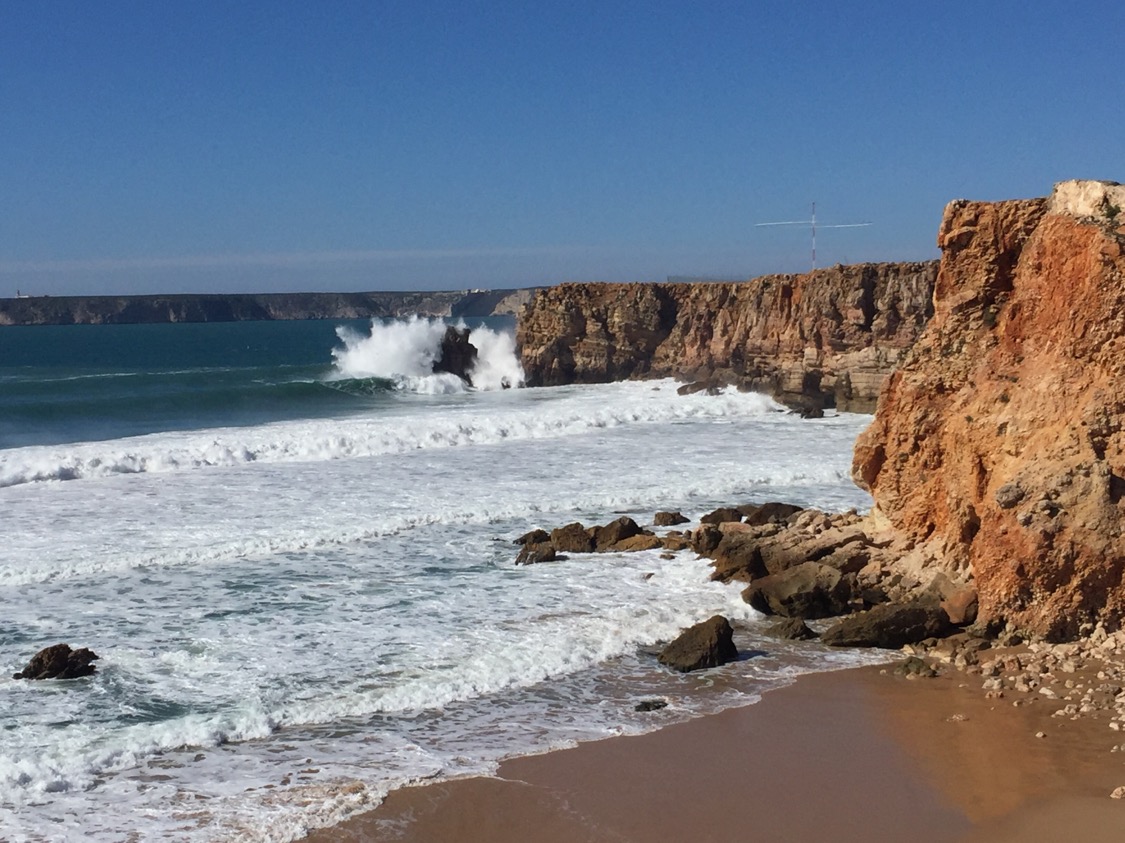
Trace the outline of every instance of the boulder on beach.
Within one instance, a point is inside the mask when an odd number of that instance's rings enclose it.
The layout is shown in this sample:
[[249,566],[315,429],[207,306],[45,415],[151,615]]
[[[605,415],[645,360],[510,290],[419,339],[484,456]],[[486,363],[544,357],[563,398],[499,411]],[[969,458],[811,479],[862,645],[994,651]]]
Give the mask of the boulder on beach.
[[34,655],[22,671],[13,674],[13,679],[28,679],[32,680],[53,679],[72,679],[91,675],[95,673],[95,667],[91,662],[98,660],[99,656],[86,647],[74,650],[67,644],[61,643],[43,649]]
[[822,642],[834,646],[873,647],[888,649],[896,649],[931,638],[943,637],[951,632],[952,628],[945,610],[935,601],[919,601],[904,603],[886,603],[838,621],[821,636]]
[[756,580],[743,592],[743,598],[754,608],[762,613],[809,619],[832,617],[849,611],[855,588],[855,576],[841,574],[838,570],[815,562],[806,562],[788,569]]
[[660,511],[655,513],[653,521],[653,525],[658,527],[669,526],[674,526],[689,522],[688,518],[678,511]]
[[658,658],[661,663],[677,671],[686,672],[719,666],[737,658],[738,652],[733,642],[733,630],[728,620],[724,616],[717,615],[687,629],[663,649]]

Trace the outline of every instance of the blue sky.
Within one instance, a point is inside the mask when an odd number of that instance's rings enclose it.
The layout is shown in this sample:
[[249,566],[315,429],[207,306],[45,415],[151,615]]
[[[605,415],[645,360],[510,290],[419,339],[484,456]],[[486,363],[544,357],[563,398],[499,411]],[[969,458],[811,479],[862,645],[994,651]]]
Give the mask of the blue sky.
[[568,2],[208,2],[0,2],[0,294],[53,294],[510,287],[574,280],[661,280],[670,275],[738,277],[809,269],[809,232],[799,228],[754,228],[757,222],[806,219],[812,201],[823,224],[872,221],[870,228],[826,229],[818,235],[818,263],[935,258],[935,236],[943,205],[953,198],[996,199],[1045,195],[1056,181],[1075,177],[1125,180],[1125,116],[1119,35],[1125,28],[1125,4],[1020,2]]

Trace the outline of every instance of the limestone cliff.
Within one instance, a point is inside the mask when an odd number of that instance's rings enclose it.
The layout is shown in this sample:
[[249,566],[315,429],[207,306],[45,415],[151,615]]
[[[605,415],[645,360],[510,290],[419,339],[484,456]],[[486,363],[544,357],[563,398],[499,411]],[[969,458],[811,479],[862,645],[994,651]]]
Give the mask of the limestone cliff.
[[419,316],[460,318],[510,313],[510,301],[522,291],[508,290],[462,290],[458,291],[360,292],[325,293],[317,292],[249,294],[189,294],[122,296],[43,296],[0,299],[0,325],[122,324],[184,322],[219,322],[265,320],[338,319]]
[[981,618],[1055,638],[1073,638],[1087,624],[1102,621],[1116,629],[1125,617],[1125,431],[1125,225],[1125,186],[1101,182],[1065,182],[1047,199],[993,203],[957,201],[947,206],[937,241],[943,253],[934,294],[934,317],[885,386],[873,424],[857,441],[854,477],[875,496],[876,511],[918,556],[952,572],[973,575],[979,592]]
[[872,411],[883,380],[915,340],[929,316],[937,262],[843,265],[802,275],[772,275],[738,283],[571,283],[541,290],[520,314],[516,337],[529,386],[671,376],[695,380],[717,379],[770,393],[788,402],[806,400],[858,411]]

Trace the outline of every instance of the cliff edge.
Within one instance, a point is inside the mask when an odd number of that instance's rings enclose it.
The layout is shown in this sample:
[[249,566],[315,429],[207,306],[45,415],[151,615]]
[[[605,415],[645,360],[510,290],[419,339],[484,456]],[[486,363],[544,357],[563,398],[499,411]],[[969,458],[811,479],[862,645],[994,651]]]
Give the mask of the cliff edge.
[[872,412],[882,382],[916,339],[931,314],[931,296],[937,272],[937,262],[843,265],[802,275],[772,275],[737,283],[570,283],[540,290],[519,314],[517,342],[529,385],[604,382],[633,378],[668,377],[734,384],[773,395],[786,402]]
[[852,473],[875,498],[874,519],[889,527],[921,566],[936,565],[956,576],[973,576],[978,591],[980,620],[1056,639],[1074,638],[1101,622],[1113,630],[1125,619],[1125,393],[1125,187],[1112,182],[1072,181],[1058,184],[1050,198],[992,203],[956,201],[947,206],[937,240],[942,253],[934,294],[934,317],[884,387],[873,423],[857,442]]

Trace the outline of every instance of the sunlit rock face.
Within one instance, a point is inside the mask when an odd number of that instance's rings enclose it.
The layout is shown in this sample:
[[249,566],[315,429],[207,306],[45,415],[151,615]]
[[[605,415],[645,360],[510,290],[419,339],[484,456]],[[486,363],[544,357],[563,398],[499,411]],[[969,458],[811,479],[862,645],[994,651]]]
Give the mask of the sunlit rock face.
[[594,283],[566,284],[541,290],[520,314],[517,337],[529,385],[602,382],[633,378],[669,376],[738,386],[771,394],[786,402],[807,401],[854,411],[872,411],[882,382],[918,336],[929,317],[937,262],[842,265],[801,275],[772,275],[737,283]]
[[1050,638],[1071,638],[1099,620],[1116,629],[1125,617],[1125,541],[1122,537],[1125,480],[1125,187],[1112,182],[1074,181],[1058,184],[1050,198],[992,203],[956,201],[947,206],[937,240],[943,252],[933,297],[934,317],[883,388],[874,423],[858,440],[853,467],[854,478],[873,493],[879,518],[932,563],[976,579],[981,620],[1001,621]]

